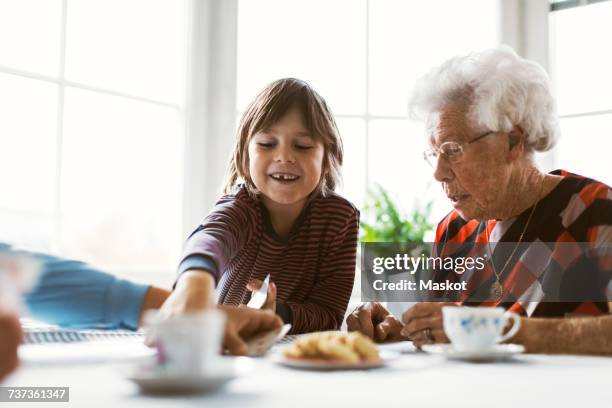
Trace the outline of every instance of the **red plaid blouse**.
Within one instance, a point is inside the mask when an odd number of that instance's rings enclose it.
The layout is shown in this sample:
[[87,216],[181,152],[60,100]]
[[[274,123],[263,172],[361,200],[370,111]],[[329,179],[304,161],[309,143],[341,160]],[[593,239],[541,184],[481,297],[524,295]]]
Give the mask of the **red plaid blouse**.
[[[488,261],[484,269],[471,274],[458,275],[452,272],[437,273],[435,279],[442,281],[447,279],[457,281],[467,280],[467,291],[461,297],[463,305],[500,306],[526,316],[549,317],[560,317],[572,315],[596,315],[609,313],[608,304],[605,299],[612,268],[612,189],[603,183],[561,170],[555,170],[552,174],[564,176],[563,180],[546,196],[539,202],[523,238],[524,244],[514,254],[502,249],[493,251],[492,258],[500,277],[504,295],[500,300],[474,301],[475,293],[486,294],[497,279]],[[443,219],[437,227],[434,251],[438,256],[451,256],[460,252],[464,257],[477,247],[479,252],[487,242],[487,236],[491,237],[491,243],[502,242],[517,243],[533,208],[528,208],[516,218],[502,221],[490,221],[464,220],[454,210]],[[593,264],[589,264],[587,279],[597,279],[596,285],[604,292],[593,301],[544,301],[543,283],[548,275],[555,273],[565,274],[573,258],[567,248],[572,248],[572,244],[586,246],[608,255],[598,257]],[[579,276],[569,283],[579,286],[584,282],[585,276]],[[510,256],[512,256],[507,268],[502,268]],[[597,269],[599,273],[591,275],[592,269]],[[542,253],[549,257],[542,262]],[[608,281],[602,280],[601,276],[607,277]]]

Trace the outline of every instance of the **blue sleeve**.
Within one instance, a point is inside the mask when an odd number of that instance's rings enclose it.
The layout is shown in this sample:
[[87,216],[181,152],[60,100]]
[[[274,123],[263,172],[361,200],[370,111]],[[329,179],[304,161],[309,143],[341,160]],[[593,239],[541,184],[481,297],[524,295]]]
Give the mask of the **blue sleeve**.
[[178,279],[183,273],[194,269],[210,271],[216,282],[218,274],[218,269],[213,259],[207,256],[203,255],[196,255],[191,255],[184,259],[180,264],[178,270],[178,276],[173,285],[173,289],[175,289]]
[[13,253],[29,256],[41,263],[41,274],[39,280],[33,289],[24,299],[33,318],[64,326],[86,328],[125,329],[135,330],[138,325],[142,303],[149,286],[143,285],[120,279],[108,273],[102,272],[83,262],[68,260],[45,254],[22,251],[13,251]]

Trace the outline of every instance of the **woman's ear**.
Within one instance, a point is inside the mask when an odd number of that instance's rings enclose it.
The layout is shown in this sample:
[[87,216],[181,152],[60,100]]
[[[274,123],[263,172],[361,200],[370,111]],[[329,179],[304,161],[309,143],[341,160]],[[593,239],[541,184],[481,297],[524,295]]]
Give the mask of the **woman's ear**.
[[523,156],[524,150],[525,135],[523,129],[519,126],[514,126],[512,130],[508,133],[509,137],[509,160],[513,161]]

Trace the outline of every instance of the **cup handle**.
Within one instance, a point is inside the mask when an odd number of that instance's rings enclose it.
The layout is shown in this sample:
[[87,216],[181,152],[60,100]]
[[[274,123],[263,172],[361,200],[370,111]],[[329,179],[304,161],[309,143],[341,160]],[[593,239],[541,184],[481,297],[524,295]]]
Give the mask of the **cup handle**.
[[507,340],[515,335],[519,329],[521,324],[520,317],[519,315],[513,312],[507,311],[504,315],[508,321],[509,320],[513,320],[514,322],[512,326],[509,331],[498,339],[498,342],[501,343]]

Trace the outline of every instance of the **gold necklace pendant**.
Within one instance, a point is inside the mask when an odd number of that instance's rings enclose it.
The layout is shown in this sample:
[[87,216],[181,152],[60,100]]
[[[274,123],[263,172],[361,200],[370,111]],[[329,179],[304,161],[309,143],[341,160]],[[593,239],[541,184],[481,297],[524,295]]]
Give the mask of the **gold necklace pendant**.
[[501,300],[503,293],[503,287],[500,281],[501,277],[505,271],[509,263],[512,259],[522,241],[541,198],[544,190],[545,179],[545,175],[540,186],[540,191],[530,213],[526,223],[520,235],[519,239],[510,255],[507,259],[500,272],[497,273],[493,259],[493,253],[490,244],[490,236],[487,223],[485,225],[485,229],[487,240],[487,245],[489,250],[491,266],[496,279],[496,280],[492,285],[490,289],[490,294],[492,299],[497,301]]
[[501,299],[503,295],[503,288],[502,284],[498,281],[497,281],[492,284],[492,285],[490,289],[490,294],[492,299],[497,300],[501,300]]

